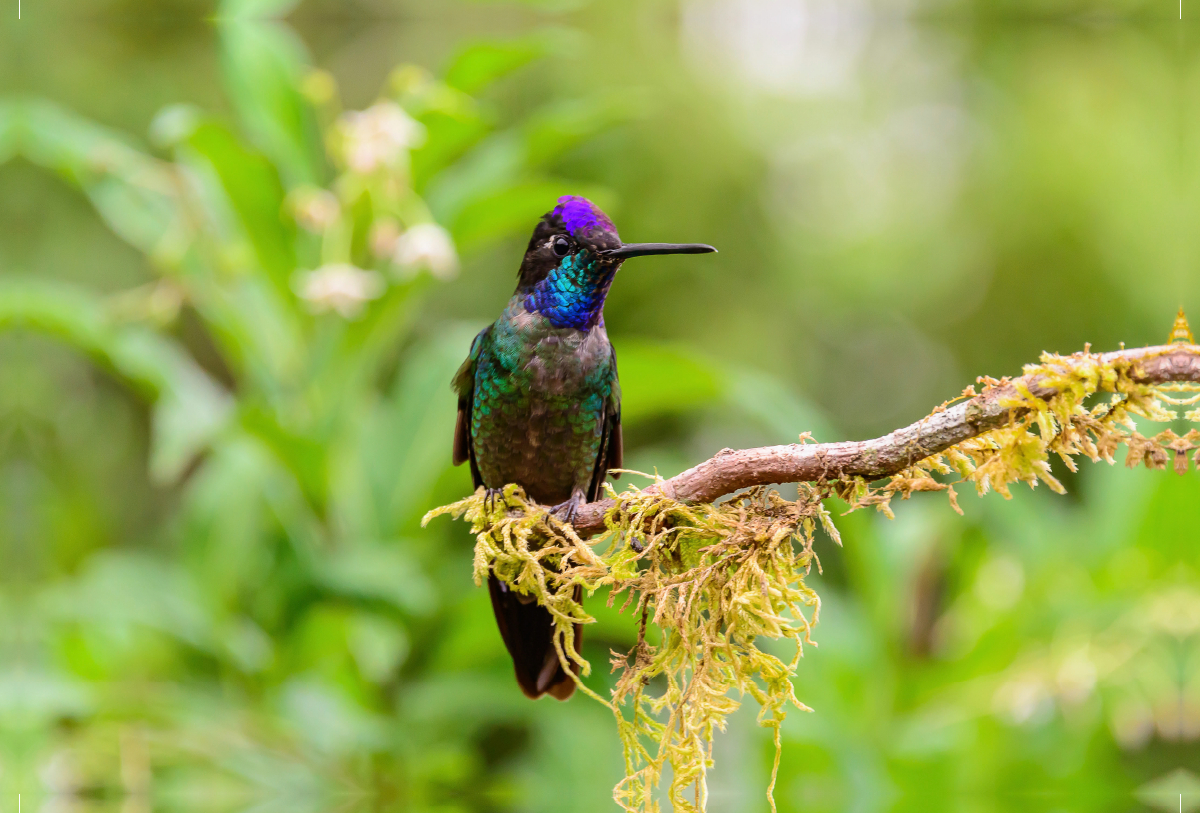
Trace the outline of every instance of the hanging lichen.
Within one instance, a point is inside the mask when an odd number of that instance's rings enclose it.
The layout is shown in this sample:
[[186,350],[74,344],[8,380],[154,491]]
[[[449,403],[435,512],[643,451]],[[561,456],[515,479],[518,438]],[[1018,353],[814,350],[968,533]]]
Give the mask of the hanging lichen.
[[[591,668],[573,651],[573,624],[593,621],[574,599],[574,585],[582,585],[591,593],[603,587],[639,620],[638,644],[628,653],[613,655],[612,668],[620,673],[610,701],[600,697],[581,683],[582,690],[614,710],[625,754],[626,776],[613,795],[626,811],[657,811],[652,795],[666,765],[673,771],[669,795],[675,811],[704,810],[713,733],[740,704],[734,696],[751,695],[760,705],[759,723],[774,730],[777,752],[787,704],[805,708],[795,697],[791,679],[818,612],[819,598],[803,581],[816,559],[812,547],[818,523],[836,540],[838,535],[820,498],[828,492],[803,484],[799,499],[790,501],[767,489],[755,489],[718,505],[689,505],[638,489],[615,495],[619,506],[608,515],[610,545],[601,555],[538,505],[528,502],[520,488],[510,485],[491,503],[482,492],[430,513],[465,516],[476,534],[475,579],[481,585],[490,571],[521,593],[533,595],[552,612],[564,637],[558,653],[577,662],[586,676]],[[795,655],[786,662],[755,645],[760,637],[794,641]],[[657,644],[647,636],[648,624],[658,628]],[[651,683],[661,678],[662,689],[651,690]]]
[[[780,758],[780,728],[789,705],[804,710],[791,682],[818,615],[819,598],[803,581],[817,560],[813,547],[817,526],[841,544],[824,500],[837,495],[853,510],[873,506],[891,518],[891,500],[923,491],[944,491],[959,513],[955,484],[973,484],[980,496],[994,490],[1009,499],[1013,482],[1044,483],[1060,494],[1064,487],[1052,474],[1052,454],[1074,472],[1077,457],[1113,463],[1119,446],[1127,445],[1126,465],[1164,469],[1173,453],[1176,472],[1187,472],[1190,452],[1200,446],[1200,432],[1192,430],[1181,436],[1168,429],[1149,439],[1136,431],[1136,417],[1161,422],[1177,419],[1168,406],[1195,403],[1200,395],[1180,398],[1168,393],[1197,390],[1193,384],[1150,385],[1134,377],[1130,360],[1083,352],[1068,357],[1046,354],[1018,380],[981,379],[984,396],[1003,394],[1009,422],[918,461],[876,484],[856,476],[800,484],[796,500],[787,500],[769,488],[755,488],[716,504],[690,504],[667,498],[653,488],[608,493],[616,502],[606,516],[607,533],[589,544],[510,484],[495,501],[485,498],[484,491],[430,512],[425,521],[443,513],[468,520],[476,536],[475,579],[481,585],[490,572],[519,593],[534,596],[556,619],[560,660],[573,660],[585,677],[591,668],[573,649],[574,624],[594,621],[573,597],[578,584],[591,594],[604,587],[640,625],[636,647],[611,659],[619,678],[608,699],[579,682],[580,689],[614,711],[625,756],[625,775],[613,795],[626,811],[657,812],[654,794],[667,767],[672,771],[668,796],[675,811],[704,811],[713,737],[747,694],[759,705],[758,723],[773,730],[776,752],[769,799]],[[757,647],[759,638],[791,640],[796,649],[787,662]],[[1186,333],[1178,321],[1171,337]],[[973,387],[961,397],[977,397]]]

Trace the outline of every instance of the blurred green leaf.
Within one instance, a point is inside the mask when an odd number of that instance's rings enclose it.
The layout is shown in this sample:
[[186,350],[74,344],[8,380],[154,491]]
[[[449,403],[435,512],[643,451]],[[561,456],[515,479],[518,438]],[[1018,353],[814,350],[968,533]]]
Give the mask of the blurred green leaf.
[[108,552],[92,557],[85,572],[76,580],[48,590],[41,598],[45,610],[52,618],[114,626],[118,629],[132,625],[158,630],[187,645],[210,652],[214,651],[215,639],[212,620],[204,608],[194,583],[175,564],[138,554]]
[[290,29],[270,21],[235,19],[222,22],[220,28],[223,67],[231,100],[249,137],[272,161],[289,189],[304,184],[320,185],[326,177],[324,153],[313,112],[297,88],[308,63],[305,49]]
[[559,158],[566,152],[599,133],[636,116],[645,107],[636,94],[613,93],[566,101],[546,106],[534,114],[524,126],[526,158],[530,165],[537,167],[544,166]]
[[151,471],[163,482],[174,480],[192,459],[221,431],[232,413],[232,399],[188,355],[172,341],[142,326],[114,324],[100,299],[81,290],[59,284],[12,278],[0,281],[0,327],[23,327],[42,331],[59,338],[105,364],[154,399],[154,446],[151,458]]
[[21,121],[19,117],[20,110],[16,102],[0,98],[0,163],[4,163],[13,157],[19,147]]
[[528,64],[552,51],[557,46],[562,47],[566,40],[579,38],[578,33],[567,29],[550,29],[536,32],[527,36],[503,41],[489,40],[473,43],[463,48],[454,56],[445,72],[445,82],[451,87],[468,94],[476,94],[485,87],[499,78]]
[[265,445],[282,463],[285,469],[295,477],[307,500],[317,503],[322,502],[326,484],[325,479],[328,450],[323,438],[314,436],[305,431],[305,427],[289,426],[282,423],[277,413],[265,404],[245,403],[241,409],[240,418],[241,425]]
[[779,443],[795,442],[801,432],[810,432],[816,442],[832,442],[837,438],[837,434],[819,408],[783,385],[779,379],[765,372],[741,365],[727,367],[725,371],[729,384],[726,390],[726,400],[740,412],[757,422]]
[[284,17],[299,4],[299,0],[222,0],[219,5],[218,17],[224,22],[264,19],[278,19]]
[[231,610],[236,609],[243,597],[252,592],[262,595],[264,582],[270,577],[275,554],[263,541],[273,523],[263,496],[274,473],[274,465],[269,454],[255,438],[237,434],[219,445],[204,459],[184,491],[180,523],[189,566],[205,586],[208,601]]
[[233,618],[219,630],[217,634],[219,641],[236,666],[246,673],[261,673],[272,664],[274,653],[274,646],[271,638],[262,628],[247,617]]
[[684,347],[671,344],[657,344],[643,341],[619,340],[614,342],[618,363],[622,396],[622,421],[630,423],[657,415],[682,413],[717,401],[730,385],[717,366],[707,362]]
[[418,566],[403,550],[404,542],[400,540],[390,541],[385,544],[356,540],[355,544],[324,555],[318,570],[318,577],[325,586],[344,595],[372,599],[381,599],[406,612],[416,615],[426,615],[436,607],[437,595],[431,583]]
[[138,151],[132,139],[118,132],[95,124],[49,101],[38,99],[9,103],[10,116],[22,125],[24,137],[21,141],[23,156],[34,162],[76,178],[109,172],[126,172],[132,174],[144,169],[151,159]]
[[436,672],[444,674],[468,671],[482,664],[491,662],[505,667],[503,674],[506,679],[509,675],[506,649],[499,637],[491,634],[494,621],[490,598],[485,590],[470,590],[457,602],[448,618],[448,623],[435,640],[429,643],[430,650],[425,654],[430,660],[430,665]]
[[[210,148],[212,162],[191,163],[188,176],[130,146],[123,137],[47,103],[35,103],[24,108],[29,136],[25,151],[29,159],[55,169],[80,185],[115,232],[148,255],[172,263],[180,263],[193,284],[198,307],[203,311],[235,360],[247,363],[246,371],[264,384],[285,379],[294,367],[298,335],[294,318],[287,313],[281,298],[294,299],[287,286],[292,263],[278,207],[270,212],[280,189],[272,174],[229,139],[222,141],[207,128],[199,143]],[[219,289],[210,269],[199,269],[191,252],[198,226],[206,236],[221,240],[217,261],[241,267],[251,260],[250,252],[257,251],[275,272],[273,293],[263,278],[244,276],[236,281],[236,295]],[[226,195],[225,179],[234,195]],[[204,215],[201,223],[194,222],[197,213]]]
[[82,681],[71,679],[58,670],[29,669],[26,664],[15,664],[0,671],[0,718],[8,721],[10,725],[51,724],[55,721],[83,716],[93,711],[95,704],[90,686]]
[[498,194],[509,186],[522,180],[524,147],[522,133],[510,130],[490,135],[473,148],[460,160],[430,181],[426,191],[426,199],[436,219],[443,223],[453,223],[461,213],[472,201]]
[[411,325],[423,300],[423,294],[432,281],[426,274],[416,279],[390,286],[379,300],[375,301],[363,317],[351,323],[338,323],[320,336],[311,353],[313,364],[309,371],[314,404],[326,418],[346,414],[347,407],[359,407],[355,399],[380,376],[380,368],[394,358],[399,343]]
[[354,453],[365,466],[382,533],[394,533],[415,523],[423,512],[434,483],[450,464],[450,450],[456,416],[456,400],[449,383],[469,349],[475,332],[468,328],[456,327],[413,346],[406,355],[406,362],[388,396],[362,425]]
[[254,246],[259,264],[271,273],[282,290],[288,290],[291,275],[297,266],[293,245],[295,230],[284,223],[283,214],[284,192],[277,173],[266,159],[244,148],[226,128],[214,122],[206,122],[195,128],[186,143],[209,162],[218,175],[225,192],[240,220],[245,233]]
[[184,238],[185,231],[178,206],[179,180],[167,166],[141,151],[127,138],[47,102],[24,103],[21,114],[25,136],[21,142],[23,153],[29,160],[55,170],[82,187],[106,222],[119,236],[151,256],[170,250]]
[[376,683],[383,683],[393,677],[408,654],[409,642],[403,628],[394,622],[378,615],[363,612],[354,614],[349,620],[348,642],[352,655],[364,677]]
[[411,158],[414,190],[425,194],[428,182],[489,133],[489,126],[477,113],[467,114],[451,114],[441,111],[432,111],[422,115],[418,118],[426,129],[427,137],[425,143],[413,152]]
[[281,690],[277,701],[282,717],[301,738],[318,751],[337,753],[350,753],[375,747],[384,737],[384,723],[358,707],[334,687],[314,679],[296,678],[287,683]]

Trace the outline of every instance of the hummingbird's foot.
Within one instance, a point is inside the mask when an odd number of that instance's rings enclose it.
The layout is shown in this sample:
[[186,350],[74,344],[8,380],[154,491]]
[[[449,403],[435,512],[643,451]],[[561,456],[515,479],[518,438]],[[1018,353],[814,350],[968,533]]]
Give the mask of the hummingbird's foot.
[[494,511],[496,502],[503,499],[503,489],[486,488],[484,498],[486,510],[490,513]]
[[570,499],[551,508],[550,512],[559,519],[568,524],[573,524],[579,510],[586,501],[586,497],[582,490],[576,490],[572,495]]

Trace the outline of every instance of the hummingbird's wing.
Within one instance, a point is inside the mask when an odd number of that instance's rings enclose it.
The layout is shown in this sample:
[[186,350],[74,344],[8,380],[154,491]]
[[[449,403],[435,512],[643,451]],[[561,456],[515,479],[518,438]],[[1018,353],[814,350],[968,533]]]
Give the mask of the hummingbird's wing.
[[475,456],[470,430],[474,391],[476,366],[486,338],[493,326],[489,325],[481,331],[473,340],[469,354],[454,376],[452,387],[458,395],[458,409],[453,448],[453,464],[457,466],[469,460],[475,489],[483,484]]
[[[621,395],[615,353],[614,349],[611,353],[611,368],[610,395],[605,404],[605,414],[603,418],[603,431],[599,453],[588,493],[588,501],[595,501],[601,498],[601,484],[610,470],[623,468],[623,444],[620,408]],[[613,474],[614,479],[618,476]]]

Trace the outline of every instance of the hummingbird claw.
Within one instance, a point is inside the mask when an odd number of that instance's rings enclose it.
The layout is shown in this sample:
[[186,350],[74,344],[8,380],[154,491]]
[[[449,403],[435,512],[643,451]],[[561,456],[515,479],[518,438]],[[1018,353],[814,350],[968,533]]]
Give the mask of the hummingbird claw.
[[484,497],[486,510],[490,513],[494,511],[495,507],[496,501],[503,499],[503,493],[502,489],[486,488]]
[[577,491],[572,494],[571,498],[564,502],[552,507],[550,510],[552,514],[562,521],[568,524],[573,524],[580,508],[586,502],[586,498],[582,491]]

